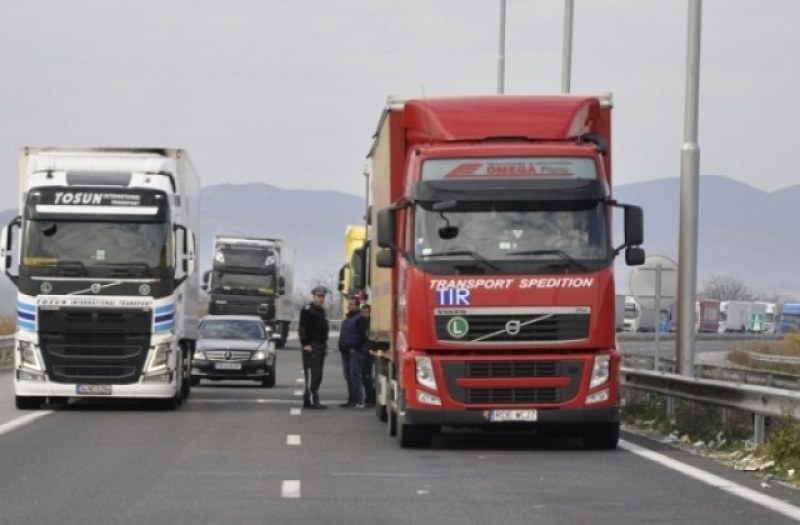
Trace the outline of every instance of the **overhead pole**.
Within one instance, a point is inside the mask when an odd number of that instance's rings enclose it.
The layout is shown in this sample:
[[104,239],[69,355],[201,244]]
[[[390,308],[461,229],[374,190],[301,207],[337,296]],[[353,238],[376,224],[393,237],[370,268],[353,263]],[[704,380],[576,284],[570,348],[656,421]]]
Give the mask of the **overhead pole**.
[[574,14],[574,0],[565,0],[565,9],[562,54],[562,66],[561,93],[570,93],[572,45],[573,22]]
[[505,35],[506,13],[506,0],[500,0],[500,16],[499,39],[498,67],[497,90],[498,94],[504,94],[505,54]]
[[676,371],[681,375],[693,377],[695,356],[694,349],[694,326],[696,291],[697,265],[700,149],[698,142],[698,118],[702,0],[688,0],[687,59],[686,68],[684,138],[681,154],[680,209],[679,240],[678,289],[678,333],[676,355]]

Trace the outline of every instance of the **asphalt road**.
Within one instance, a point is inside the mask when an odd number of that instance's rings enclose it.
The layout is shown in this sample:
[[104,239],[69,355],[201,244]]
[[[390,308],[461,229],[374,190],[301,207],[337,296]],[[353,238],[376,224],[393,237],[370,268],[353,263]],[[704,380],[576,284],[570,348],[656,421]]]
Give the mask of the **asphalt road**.
[[337,405],[346,397],[337,351],[328,356],[321,399],[332,407],[325,411],[302,410],[299,349],[293,340],[286,349],[279,351],[278,384],[273,390],[246,383],[202,383],[176,412],[155,411],[136,403],[75,402],[55,410],[21,411],[14,409],[10,372],[0,372],[0,523],[73,524],[164,523],[370,524],[408,524],[721,523],[727,524],[794,523],[800,520],[800,492],[773,484],[763,485],[756,477],[626,433],[618,451],[586,452],[577,441],[508,434],[444,433],[429,450],[401,450],[370,410],[341,409]]

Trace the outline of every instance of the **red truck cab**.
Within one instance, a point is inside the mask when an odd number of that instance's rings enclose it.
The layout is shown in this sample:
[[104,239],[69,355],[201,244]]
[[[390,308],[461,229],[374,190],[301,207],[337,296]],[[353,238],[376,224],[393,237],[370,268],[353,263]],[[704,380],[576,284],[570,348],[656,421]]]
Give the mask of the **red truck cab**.
[[[371,247],[369,289],[373,307],[370,343],[378,361],[379,413],[402,446],[426,446],[443,427],[511,427],[529,430],[553,425],[581,436],[587,448],[615,448],[619,437],[619,353],[616,343],[614,257],[624,248],[628,265],[644,262],[642,214],[640,207],[618,204],[611,198],[610,98],[563,96],[488,96],[390,102],[382,117],[371,153],[368,235]],[[612,208],[624,208],[625,240],[619,247],[612,244]]]

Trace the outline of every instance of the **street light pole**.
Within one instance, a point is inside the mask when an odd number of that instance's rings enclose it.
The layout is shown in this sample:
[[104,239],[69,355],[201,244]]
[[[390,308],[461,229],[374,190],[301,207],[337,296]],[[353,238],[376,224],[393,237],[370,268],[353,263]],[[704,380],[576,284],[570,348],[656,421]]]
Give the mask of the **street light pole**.
[[570,93],[571,69],[572,41],[574,10],[574,0],[565,0],[565,12],[563,38],[562,61],[562,78],[561,93]]
[[506,11],[506,0],[500,0],[500,17],[499,40],[498,71],[497,90],[498,94],[504,94],[504,73],[505,51],[505,33]]

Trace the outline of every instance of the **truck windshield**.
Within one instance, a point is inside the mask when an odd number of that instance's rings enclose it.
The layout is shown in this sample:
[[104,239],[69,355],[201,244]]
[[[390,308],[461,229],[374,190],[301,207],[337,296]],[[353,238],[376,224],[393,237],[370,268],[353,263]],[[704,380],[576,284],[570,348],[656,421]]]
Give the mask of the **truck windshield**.
[[210,285],[210,291],[216,293],[227,293],[241,295],[274,295],[276,292],[276,280],[274,275],[260,275],[244,274],[225,272],[213,272]]
[[419,261],[460,261],[479,258],[495,262],[516,262],[531,260],[552,262],[606,260],[608,251],[604,208],[598,203],[586,209],[545,211],[532,209],[529,202],[464,203],[439,211],[433,210],[429,203],[421,203],[416,209],[414,229],[415,259]]
[[44,266],[62,266],[78,267],[88,273],[92,267],[105,266],[129,266],[139,268],[144,272],[173,267],[173,254],[169,224],[162,222],[104,222],[96,221],[44,220],[26,220],[22,241],[22,264],[29,267]]

